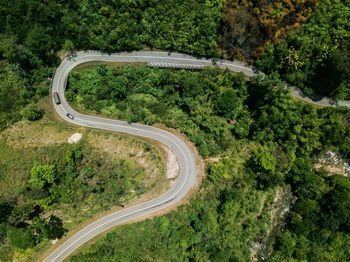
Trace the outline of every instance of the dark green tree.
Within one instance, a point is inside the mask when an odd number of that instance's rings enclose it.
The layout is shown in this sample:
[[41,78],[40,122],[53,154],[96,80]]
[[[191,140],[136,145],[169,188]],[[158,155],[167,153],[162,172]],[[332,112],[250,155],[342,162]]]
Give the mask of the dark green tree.
[[36,242],[36,238],[33,231],[28,227],[26,228],[22,228],[10,227],[9,230],[8,234],[12,244],[17,247],[22,249],[31,248],[35,246]]

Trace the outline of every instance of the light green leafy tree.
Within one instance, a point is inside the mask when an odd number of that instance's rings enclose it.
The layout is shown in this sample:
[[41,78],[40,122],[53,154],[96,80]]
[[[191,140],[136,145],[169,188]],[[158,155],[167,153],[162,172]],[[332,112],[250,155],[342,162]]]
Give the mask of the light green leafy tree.
[[267,172],[274,173],[275,168],[276,164],[276,160],[274,156],[268,151],[266,149],[260,148],[258,150],[254,150],[252,160],[254,164],[254,170],[258,172]]
[[64,43],[62,47],[64,51],[67,51],[70,56],[74,51],[74,47],[75,49],[73,42],[69,39],[67,39]]
[[55,165],[41,165],[37,163],[36,163],[31,170],[31,177],[29,181],[31,184],[33,188],[39,189],[43,188],[46,184],[52,184],[54,181],[56,177],[56,169]]
[[274,171],[277,163],[276,158],[269,152],[267,148],[263,147],[253,151],[252,158],[248,162],[249,167],[254,173],[261,187],[265,188],[274,186],[281,182],[282,177],[280,173]]

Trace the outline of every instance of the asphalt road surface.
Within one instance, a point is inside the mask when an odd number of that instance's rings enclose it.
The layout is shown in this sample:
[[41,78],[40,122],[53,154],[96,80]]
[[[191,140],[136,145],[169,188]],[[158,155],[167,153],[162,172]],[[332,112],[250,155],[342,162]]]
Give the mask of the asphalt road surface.
[[[175,68],[198,69],[209,66],[217,66],[223,69],[228,69],[237,72],[241,72],[249,76],[253,76],[261,73],[255,70],[251,67],[241,62],[237,61],[215,60],[202,57],[197,57],[176,53],[144,51],[109,53],[104,53],[96,51],[82,51],[70,56],[63,61],[57,69],[52,82],[52,92],[58,92],[61,100],[61,104],[57,105],[53,102],[56,111],[61,118],[77,125],[126,133],[149,138],[159,141],[173,150],[176,155],[179,162],[180,172],[178,179],[170,190],[164,194],[154,199],[138,205],[108,215],[98,220],[87,226],[66,240],[44,260],[45,262],[58,261],[62,261],[83,244],[99,234],[117,225],[154,212],[165,208],[174,204],[185,196],[196,180],[196,163],[194,155],[190,149],[181,139],[166,131],[154,127],[103,118],[85,115],[75,111],[69,106],[64,97],[65,88],[69,72],[78,65],[83,63],[99,61],[104,62],[143,62],[151,66],[163,68]],[[292,95],[305,101],[324,106],[335,106],[334,102],[326,98],[321,98],[317,100],[305,96],[295,87],[285,85],[290,88]],[[67,118],[67,113],[73,115],[74,119]],[[346,102],[341,102],[342,105],[349,106]]]

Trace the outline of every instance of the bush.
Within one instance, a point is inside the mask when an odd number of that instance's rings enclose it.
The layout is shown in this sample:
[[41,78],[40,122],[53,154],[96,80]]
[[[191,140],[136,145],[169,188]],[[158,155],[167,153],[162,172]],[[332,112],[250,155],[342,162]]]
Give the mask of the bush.
[[33,231],[29,228],[20,228],[10,227],[9,230],[9,237],[11,241],[12,244],[17,247],[23,249],[30,248],[34,247],[36,243],[36,239]]
[[21,111],[21,113],[23,118],[28,120],[33,121],[40,119],[42,115],[42,112],[38,110],[37,105],[33,103],[29,104],[24,108]]

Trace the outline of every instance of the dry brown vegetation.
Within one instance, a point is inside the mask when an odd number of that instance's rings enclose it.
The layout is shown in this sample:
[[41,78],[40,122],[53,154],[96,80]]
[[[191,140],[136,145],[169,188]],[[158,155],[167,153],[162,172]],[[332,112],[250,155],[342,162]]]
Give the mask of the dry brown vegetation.
[[312,9],[316,4],[318,0],[229,0],[223,2],[223,12],[225,16],[220,26],[219,33],[219,47],[223,55],[229,58],[238,58],[240,59],[255,58],[266,49],[269,43],[279,42],[286,37],[287,33],[300,27],[300,24],[306,20],[310,15]]

